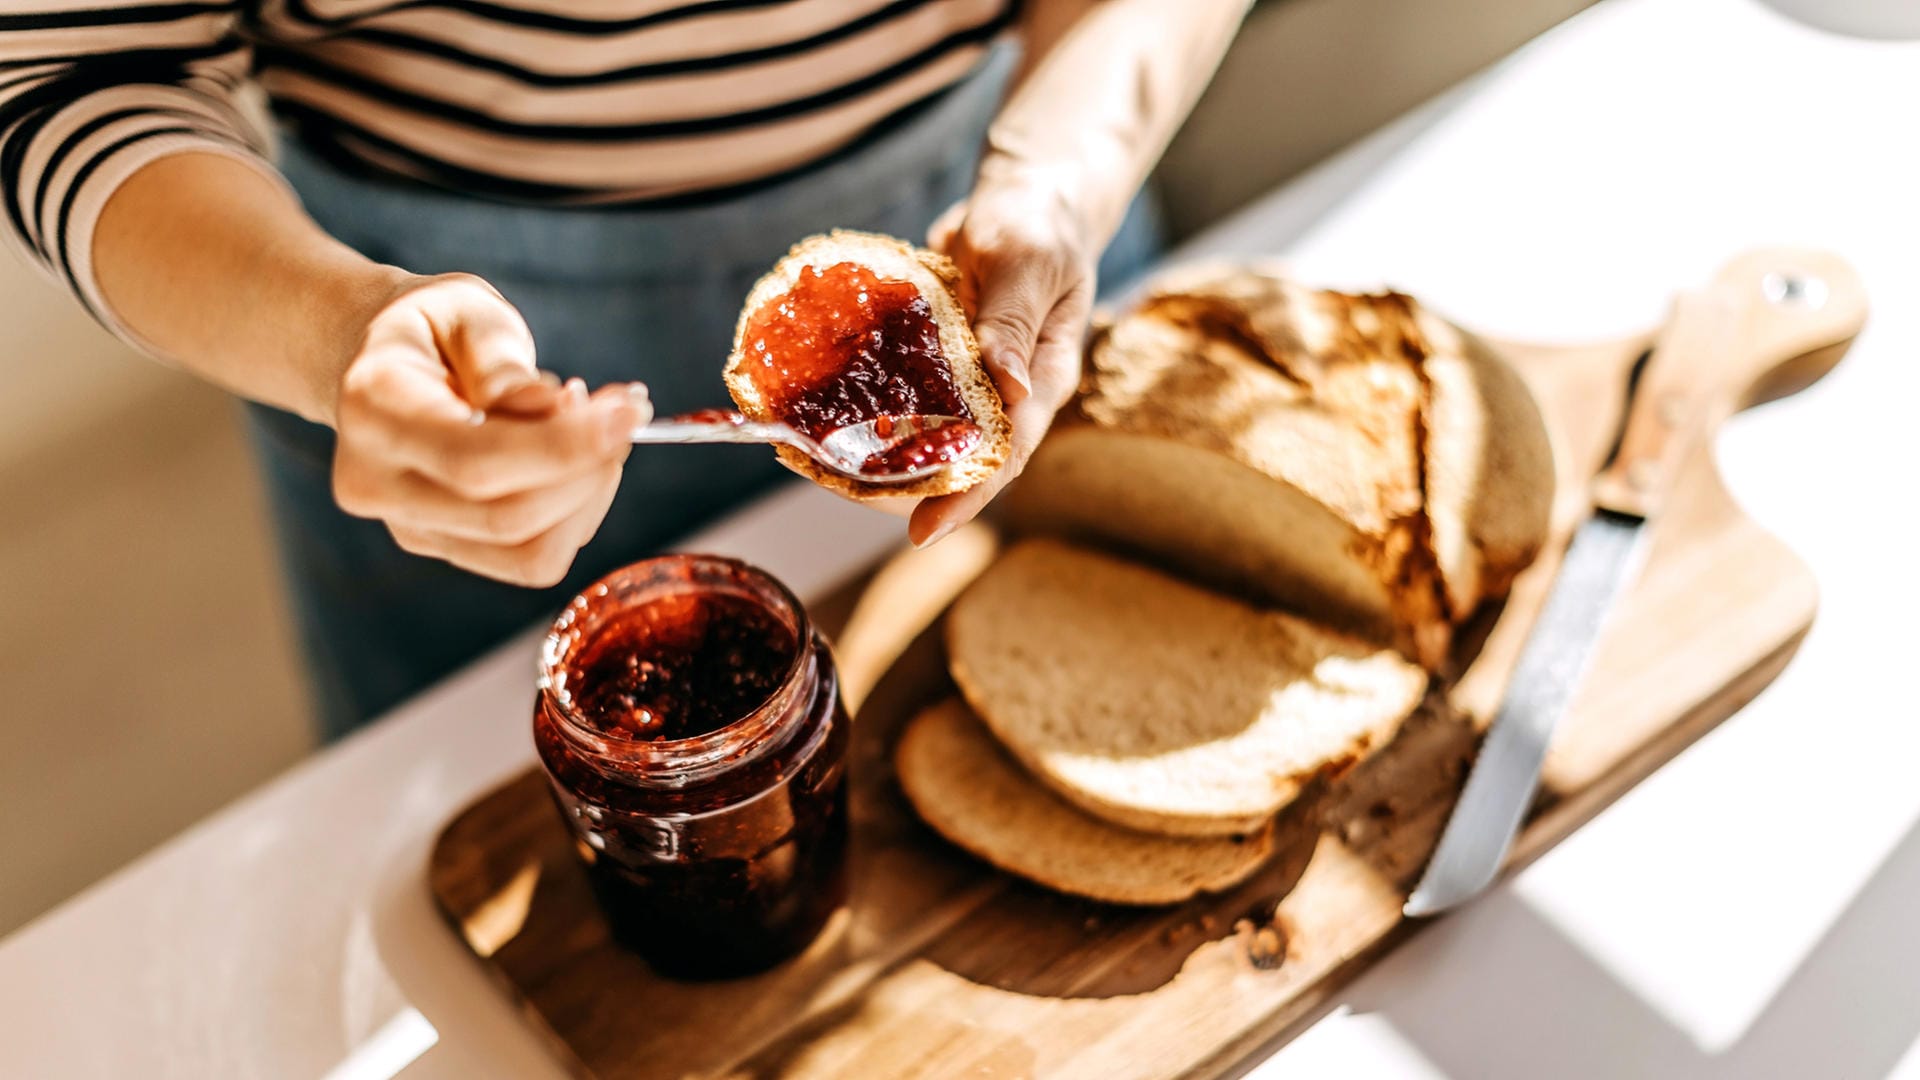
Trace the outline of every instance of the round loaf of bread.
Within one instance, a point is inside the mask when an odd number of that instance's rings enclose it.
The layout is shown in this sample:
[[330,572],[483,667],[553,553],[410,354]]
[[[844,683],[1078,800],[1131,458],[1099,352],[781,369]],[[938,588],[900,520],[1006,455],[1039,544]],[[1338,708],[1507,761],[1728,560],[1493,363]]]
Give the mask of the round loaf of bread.
[[743,414],[753,420],[778,420],[747,370],[747,336],[753,316],[794,289],[802,270],[850,262],[866,268],[883,281],[904,281],[914,286],[928,304],[939,332],[940,347],[955,388],[983,433],[979,445],[970,455],[946,468],[909,482],[883,485],[856,480],[825,469],[794,449],[780,446],[776,451],[783,464],[830,490],[857,499],[937,496],[966,490],[985,480],[1006,461],[1010,447],[1010,427],[997,388],[979,360],[979,349],[958,296],[958,271],[947,257],[884,235],[842,230],[807,238],[794,246],[751,290],[741,312],[724,376],[730,394]]
[[1336,777],[1388,742],[1425,695],[1427,675],[1394,652],[1278,612],[1254,607],[1132,562],[1050,539],[1028,539],[1006,552],[954,603],[945,626],[950,672],[969,705],[1028,772],[1086,812],[1123,827],[1170,836],[1229,835],[1254,831],[1315,780]]
[[1519,377],[1485,345],[1399,294],[1355,295],[1310,289],[1258,267],[1192,268],[1163,278],[1156,292],[1095,337],[1081,391],[1008,495],[1011,521],[1023,531],[1069,536],[1139,554],[1226,589],[1272,601],[1397,647],[1431,668],[1443,663],[1453,627],[1488,598],[1500,596],[1545,541],[1553,492],[1552,454],[1542,419]]
[[910,721],[896,746],[895,763],[903,791],[921,817],[951,842],[989,863],[1051,889],[1115,904],[1153,905],[1178,903],[1200,893],[1222,891],[1250,877],[1273,853],[1273,830],[1268,823],[1247,836],[1191,839],[1154,836],[1120,828],[1080,812],[1024,773],[959,701],[950,699],[928,708]]

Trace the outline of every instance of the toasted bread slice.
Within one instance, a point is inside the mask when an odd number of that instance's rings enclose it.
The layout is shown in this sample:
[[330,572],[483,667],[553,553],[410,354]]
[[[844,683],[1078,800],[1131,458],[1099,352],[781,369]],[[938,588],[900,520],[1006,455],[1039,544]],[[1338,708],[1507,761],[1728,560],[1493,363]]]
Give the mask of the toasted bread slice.
[[1278,612],[1259,609],[1122,559],[1048,539],[1029,539],[1012,548],[962,595],[949,614],[946,630],[950,671],[969,704],[1027,771],[1091,814],[1127,828],[1170,835],[1227,835],[1254,831],[1316,779],[1336,777],[1391,739],[1425,694],[1427,675],[1392,652]]
[[1553,491],[1551,452],[1543,423],[1522,382],[1491,350],[1399,294],[1353,295],[1309,289],[1255,267],[1189,269],[1163,280],[1160,290],[1097,337],[1080,393],[1009,494],[1013,523],[1022,530],[1080,538],[1127,549],[1221,586],[1262,597],[1397,647],[1432,668],[1443,663],[1452,632],[1484,599],[1500,595],[1544,543]]
[[1224,891],[1251,876],[1273,853],[1273,831],[1269,823],[1247,836],[1187,839],[1149,835],[1122,828],[1084,814],[1023,772],[960,701],[950,699],[929,708],[910,720],[896,748],[896,769],[904,792],[922,818],[957,846],[1000,868],[1054,890],[1117,904],[1142,905],[1173,904],[1200,893]]
[[799,452],[782,446],[777,452],[781,461],[796,472],[837,493],[859,499],[938,496],[966,490],[983,481],[1006,461],[1010,447],[1010,428],[997,388],[980,362],[979,349],[958,296],[958,272],[949,258],[884,235],[837,230],[808,238],[795,245],[751,290],[737,322],[733,348],[724,371],[726,386],[740,410],[752,420],[778,419],[746,370],[749,325],[754,315],[792,290],[802,270],[852,262],[866,268],[883,280],[909,281],[927,301],[939,330],[940,347],[956,388],[983,434],[973,454],[945,469],[909,483],[879,485],[856,480],[825,470]]

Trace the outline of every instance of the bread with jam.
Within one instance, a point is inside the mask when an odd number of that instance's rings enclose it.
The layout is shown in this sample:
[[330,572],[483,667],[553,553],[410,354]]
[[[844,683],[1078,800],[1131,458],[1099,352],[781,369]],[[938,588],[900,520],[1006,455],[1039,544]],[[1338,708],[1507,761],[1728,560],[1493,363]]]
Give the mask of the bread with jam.
[[979,359],[979,350],[957,292],[959,272],[947,257],[884,235],[838,230],[802,240],[753,286],[743,308],[723,376],[732,398],[750,420],[783,420],[818,438],[835,428],[892,414],[958,415],[981,429],[973,449],[954,463],[903,483],[876,484],[830,472],[790,447],[776,450],[783,464],[832,491],[858,499],[937,496],[966,490],[983,481],[1007,460],[1011,432],[998,391]]

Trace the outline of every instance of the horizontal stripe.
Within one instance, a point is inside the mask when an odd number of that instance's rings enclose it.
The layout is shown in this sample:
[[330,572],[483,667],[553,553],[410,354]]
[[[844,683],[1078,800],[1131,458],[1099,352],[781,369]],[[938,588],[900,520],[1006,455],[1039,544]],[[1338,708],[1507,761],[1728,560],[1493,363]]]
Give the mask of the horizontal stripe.
[[[237,40],[223,39],[202,45],[174,47],[121,49],[93,54],[70,54],[36,59],[34,63],[46,63],[65,68],[56,80],[60,85],[77,90],[134,82],[169,82],[184,76],[187,66],[244,54],[247,48]],[[4,123],[4,115],[0,113],[0,123]]]
[[[1000,6],[995,0],[954,0],[951,10],[928,8],[804,55],[788,57],[742,70],[720,69],[648,81],[639,87],[625,82],[591,83],[558,89],[529,87],[512,79],[452,61],[409,54],[401,56],[359,41],[332,41],[315,45],[311,55],[333,67],[371,78],[402,92],[441,101],[480,103],[477,110],[492,118],[516,123],[569,122],[584,116],[601,125],[685,120],[686,102],[698,102],[704,114],[717,115],[749,111],[832,89],[845,80],[867,75],[895,49],[894,55],[925,47],[945,37],[955,26],[952,16],[971,22],[994,17]],[[269,85],[277,86],[281,74],[270,69]]]
[[405,0],[350,16],[328,16],[317,13],[307,0],[287,0],[286,10],[295,20],[313,27],[329,29],[345,28],[360,20],[400,11],[440,9],[465,12],[495,23],[588,35],[626,33],[709,14],[779,6],[788,0],[710,0],[637,16],[603,20],[587,19],[541,10],[491,3],[486,0]]
[[[702,206],[740,197],[779,184],[818,166],[817,160],[721,186],[705,186],[672,193],[624,193],[601,188],[543,184],[437,160],[410,147],[337,121],[332,115],[281,100],[275,104],[276,111],[301,129],[303,144],[351,173],[368,160],[378,160],[385,170],[449,190],[510,202],[601,208],[644,206],[650,209]],[[921,98],[884,116],[872,127],[882,127],[926,104]],[[841,146],[828,155],[828,160],[849,148]]]
[[359,41],[448,60],[460,66],[496,72],[534,87],[571,87],[660,78],[687,74],[740,68],[809,52],[863,33],[925,7],[930,0],[896,0],[879,9],[810,36],[752,49],[579,72],[538,70],[497,57],[472,52],[459,45],[406,32],[377,29],[353,30],[341,35],[338,40]]
[[[391,139],[332,113],[283,98],[274,102],[276,113],[292,121],[307,143],[323,150],[359,141],[412,164],[420,177],[438,178],[442,187],[485,195],[536,202],[577,200],[593,194],[595,188],[530,181],[505,174],[463,166],[434,158],[397,139]],[[351,168],[350,158],[335,162]]]
[[627,124],[575,123],[522,123],[487,114],[469,106],[414,93],[321,60],[309,54],[279,50],[262,53],[262,67],[279,67],[426,116],[449,120],[476,129],[531,140],[626,142],[712,133],[772,123],[844,102],[872,92],[923,67],[956,49],[986,42],[1006,27],[1006,15],[997,15],[984,24],[954,33],[910,56],[863,77],[816,94],[757,109],[710,116]]
[[91,8],[60,11],[35,11],[16,14],[0,14],[0,32],[68,28],[139,25],[172,21],[212,13],[231,13],[238,10],[237,0],[224,0],[217,3],[186,3],[144,4],[118,8]]
[[883,117],[950,84],[977,61],[978,51],[964,50],[876,94],[785,122],[777,127],[696,135],[645,142],[594,140],[528,140],[419,114],[293,73],[279,73],[270,84],[277,109],[294,102],[334,117],[351,117],[352,126],[421,152],[423,157],[486,172],[506,172],[532,182],[595,190],[631,199],[678,193],[703,184],[719,184],[741,179],[747,171],[771,172],[811,156],[820,157],[853,139]]

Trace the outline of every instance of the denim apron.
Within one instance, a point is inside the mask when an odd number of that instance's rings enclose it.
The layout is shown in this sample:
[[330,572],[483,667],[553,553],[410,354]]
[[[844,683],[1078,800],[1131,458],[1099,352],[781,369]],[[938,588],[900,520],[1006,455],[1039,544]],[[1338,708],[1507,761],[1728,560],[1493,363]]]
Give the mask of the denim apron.
[[[1000,101],[1016,53],[1002,43],[966,79],[879,133],[812,169],[743,194],[687,206],[570,210],[499,203],[348,173],[286,138],[279,164],[314,219],[331,234],[374,260],[423,274],[463,271],[485,277],[519,309],[532,329],[541,368],[597,386],[610,381],[642,380],[661,414],[729,404],[720,375],[742,299],[756,280],[799,238],[839,226],[920,239],[935,216],[968,193],[984,133]],[[765,447],[648,446],[632,452],[608,517],[562,584],[544,591],[511,587],[399,549],[383,524],[344,515],[331,498],[332,431],[277,410],[250,404],[249,424],[263,469],[323,735],[333,739],[421,690],[491,646],[560,609],[571,595],[611,569],[653,553],[791,476]],[[1141,200],[1101,264],[1101,281],[1117,283],[1144,265],[1158,245],[1155,221]]]

